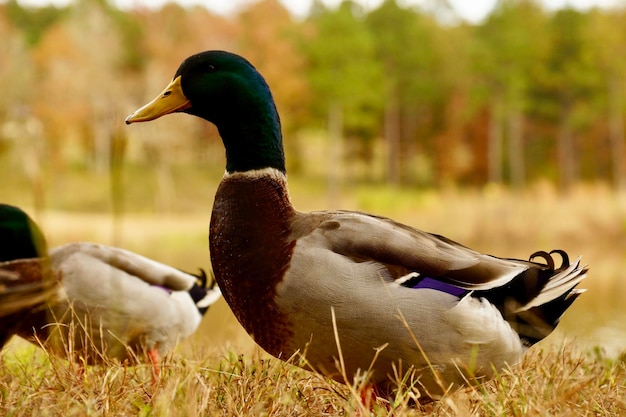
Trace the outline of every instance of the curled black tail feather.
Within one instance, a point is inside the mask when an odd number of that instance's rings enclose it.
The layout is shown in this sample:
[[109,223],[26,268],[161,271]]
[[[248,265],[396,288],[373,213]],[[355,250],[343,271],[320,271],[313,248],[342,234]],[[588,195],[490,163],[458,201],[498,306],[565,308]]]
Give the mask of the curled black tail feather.
[[[569,262],[569,257],[565,251],[558,249],[550,252],[540,251],[533,253],[530,257],[531,267],[515,278],[507,286],[481,291],[476,291],[471,295],[485,298],[497,307],[503,317],[520,336],[524,343],[529,346],[543,339],[555,329],[564,313],[584,290],[575,289],[584,278],[588,269],[584,266],[580,267],[580,259],[576,260],[573,264]],[[552,254],[558,254],[562,259],[561,265],[557,269]],[[534,258],[543,258],[546,264],[533,262]]]
[[[212,282],[208,283],[207,275],[204,269],[200,268],[198,274],[188,273],[196,277],[196,281],[188,291],[189,294],[196,305],[201,315],[204,315],[208,310],[210,306],[219,296],[219,289],[215,289],[216,281],[212,275]],[[209,296],[213,293],[213,297]]]

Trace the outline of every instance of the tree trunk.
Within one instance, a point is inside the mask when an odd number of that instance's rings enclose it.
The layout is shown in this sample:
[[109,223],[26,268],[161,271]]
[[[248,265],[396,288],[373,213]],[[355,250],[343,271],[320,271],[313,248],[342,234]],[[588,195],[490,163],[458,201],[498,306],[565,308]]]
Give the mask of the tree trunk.
[[558,129],[557,141],[558,153],[558,167],[560,176],[559,180],[561,191],[565,192],[569,191],[575,180],[575,160],[574,135],[569,123],[569,109],[566,107],[562,107],[561,116]]
[[123,229],[121,220],[122,220],[124,204],[124,187],[122,174],[127,140],[125,131],[118,129],[114,129],[111,134],[110,143],[110,165],[109,172],[112,222],[112,245],[117,246],[122,245],[122,235]]
[[493,100],[491,104],[488,135],[488,182],[500,184],[502,181],[502,152],[503,154],[501,116],[500,105],[497,100]]
[[92,152],[93,167],[96,173],[103,175],[109,174],[109,170],[111,165],[111,145],[110,140],[112,135],[111,130],[114,121],[113,117],[109,117],[110,111],[108,104],[105,99],[94,95],[90,101],[93,113],[91,120],[92,131],[91,131],[93,143]]
[[338,102],[334,101],[329,104],[328,117],[328,167],[327,171],[328,175],[328,199],[331,207],[338,207],[341,194],[342,172],[343,138],[343,110],[342,105]]
[[624,149],[625,145],[624,128],[624,121],[622,113],[622,100],[620,79],[615,74],[607,80],[609,112],[609,135],[611,154],[613,185],[616,191],[621,192],[625,190],[626,186],[626,181],[624,173]]
[[156,177],[156,187],[155,200],[154,200],[156,211],[160,213],[165,213],[171,210],[172,206],[172,202],[175,198],[175,191],[174,182],[170,166],[165,156],[165,152],[169,152],[168,145],[163,146],[165,147],[151,146],[151,161]]
[[420,183],[423,179],[418,177],[419,167],[412,166],[418,162],[418,153],[416,137],[419,124],[418,115],[421,113],[418,105],[409,106],[403,111],[401,135],[403,139],[401,141],[402,145],[401,159],[398,161],[400,176],[404,184],[411,183]]
[[523,132],[524,118],[522,113],[516,108],[509,110],[508,119],[509,153],[509,159],[510,177],[511,185],[515,188],[522,188],[525,184],[525,162],[524,141]]
[[399,167],[400,153],[400,127],[401,125],[400,110],[397,97],[392,97],[387,106],[385,112],[385,136],[387,143],[388,152],[387,157],[387,168],[388,182],[394,184],[400,184],[400,171]]

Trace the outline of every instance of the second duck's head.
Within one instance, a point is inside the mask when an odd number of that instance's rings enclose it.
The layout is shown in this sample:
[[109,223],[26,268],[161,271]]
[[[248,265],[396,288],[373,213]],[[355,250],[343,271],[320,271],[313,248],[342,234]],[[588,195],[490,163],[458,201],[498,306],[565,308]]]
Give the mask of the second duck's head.
[[0,204],[0,262],[22,259],[41,257],[47,255],[47,247],[44,235],[41,230],[33,220],[22,210],[17,207],[5,204]]

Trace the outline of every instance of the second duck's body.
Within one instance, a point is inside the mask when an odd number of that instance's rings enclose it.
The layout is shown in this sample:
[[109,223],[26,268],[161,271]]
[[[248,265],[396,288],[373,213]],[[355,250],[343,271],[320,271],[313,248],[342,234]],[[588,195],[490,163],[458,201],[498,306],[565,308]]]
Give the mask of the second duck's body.
[[0,341],[3,345],[11,335],[16,334],[37,344],[42,344],[56,354],[76,358],[89,364],[105,363],[106,359],[134,360],[146,353],[157,371],[160,356],[175,346],[177,342],[190,335],[197,329],[203,315],[213,303],[221,297],[219,289],[213,286],[207,288],[206,275],[192,275],[121,248],[86,242],[71,243],[47,250],[43,234],[22,210],[0,203],[0,271],[15,277],[10,284],[14,290],[5,292],[19,308],[13,308],[0,324]]

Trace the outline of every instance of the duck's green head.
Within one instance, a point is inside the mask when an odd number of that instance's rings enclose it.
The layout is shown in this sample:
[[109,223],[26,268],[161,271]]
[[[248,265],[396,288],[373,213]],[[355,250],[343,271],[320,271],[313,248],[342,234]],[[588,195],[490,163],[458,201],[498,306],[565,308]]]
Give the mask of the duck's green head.
[[223,51],[207,51],[189,57],[183,61],[170,84],[153,100],[136,111],[125,120],[127,124],[149,121],[174,112],[183,112],[200,117],[216,125],[226,148],[227,171],[232,172],[266,168],[270,167],[285,171],[285,165],[280,121],[270,89],[261,74],[245,59],[235,54]]
[[0,204],[0,262],[46,256],[47,252],[46,242],[42,232],[35,222],[31,220],[29,216],[19,208],[4,204]]

